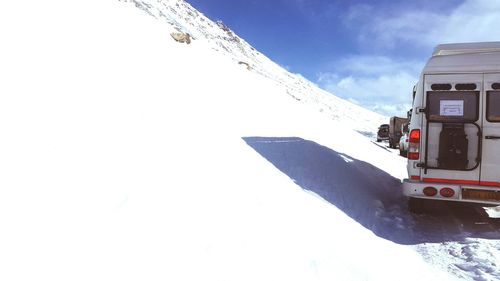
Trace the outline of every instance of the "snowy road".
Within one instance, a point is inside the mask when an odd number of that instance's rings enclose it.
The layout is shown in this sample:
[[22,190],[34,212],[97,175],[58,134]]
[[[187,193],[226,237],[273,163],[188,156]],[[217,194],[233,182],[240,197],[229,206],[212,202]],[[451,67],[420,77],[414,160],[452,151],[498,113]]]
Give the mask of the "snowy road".
[[[414,214],[407,212],[406,199],[402,196],[400,180],[370,164],[353,158],[311,141],[298,138],[249,137],[244,139],[248,144],[305,190],[313,192],[343,211],[362,225],[381,237],[396,243],[413,247],[431,263],[435,263],[437,259],[442,266],[461,278],[477,280],[500,280],[500,271],[497,266],[500,256],[500,246],[494,241],[500,239],[500,219],[490,218],[482,207],[450,202],[427,202],[427,214]],[[381,144],[374,143],[390,153],[397,153]],[[443,264],[443,256],[449,256],[450,264]],[[491,247],[484,247],[489,243],[491,239]]]

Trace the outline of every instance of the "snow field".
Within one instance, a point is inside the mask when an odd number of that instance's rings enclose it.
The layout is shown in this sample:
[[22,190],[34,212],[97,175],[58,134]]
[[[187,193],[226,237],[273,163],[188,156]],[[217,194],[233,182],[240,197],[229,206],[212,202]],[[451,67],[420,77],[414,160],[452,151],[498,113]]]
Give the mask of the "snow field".
[[[17,27],[0,31],[7,45],[0,46],[1,74],[0,129],[5,137],[0,138],[0,279],[6,280],[329,280],[446,280],[446,273],[431,269],[413,249],[379,238],[365,225],[373,216],[384,217],[397,228],[406,227],[402,222],[391,222],[391,211],[372,192],[389,191],[404,172],[403,161],[342,124],[330,120],[290,98],[283,87],[244,68],[198,39],[189,45],[176,43],[168,36],[171,31],[131,6],[112,1],[88,1],[81,3],[27,1],[20,3],[3,4],[0,15],[2,25]],[[339,191],[339,205],[333,205],[315,190],[303,191],[310,184],[302,176],[312,168],[318,171],[320,187],[335,186]],[[356,184],[357,172],[365,179],[373,179],[374,189],[366,191]],[[321,162],[308,165],[294,165],[312,159]],[[304,152],[307,157],[297,156],[294,152]]]

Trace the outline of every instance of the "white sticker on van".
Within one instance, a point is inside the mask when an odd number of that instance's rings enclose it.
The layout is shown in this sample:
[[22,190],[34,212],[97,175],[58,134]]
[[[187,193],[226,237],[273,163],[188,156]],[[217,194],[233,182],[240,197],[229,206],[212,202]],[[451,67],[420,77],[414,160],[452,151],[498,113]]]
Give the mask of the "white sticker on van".
[[464,101],[462,100],[440,100],[440,115],[443,116],[463,116],[464,114]]

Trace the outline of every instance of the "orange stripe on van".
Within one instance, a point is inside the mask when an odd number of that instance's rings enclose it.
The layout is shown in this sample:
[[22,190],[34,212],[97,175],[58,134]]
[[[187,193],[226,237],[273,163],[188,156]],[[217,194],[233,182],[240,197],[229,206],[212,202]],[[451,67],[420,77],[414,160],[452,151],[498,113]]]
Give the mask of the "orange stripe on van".
[[492,182],[486,181],[482,181],[481,180],[480,185],[489,186],[496,187],[500,187],[500,182]]
[[444,183],[459,184],[478,185],[480,184],[480,182],[475,180],[470,180],[452,179],[433,178],[423,178],[423,182]]
[[423,178],[424,183],[425,182],[434,183],[446,183],[455,184],[476,185],[487,186],[496,187],[500,187],[500,182],[479,181],[472,180],[452,179],[431,178]]
[[420,180],[420,176],[415,176],[413,175],[409,177],[411,178],[409,179],[414,180]]

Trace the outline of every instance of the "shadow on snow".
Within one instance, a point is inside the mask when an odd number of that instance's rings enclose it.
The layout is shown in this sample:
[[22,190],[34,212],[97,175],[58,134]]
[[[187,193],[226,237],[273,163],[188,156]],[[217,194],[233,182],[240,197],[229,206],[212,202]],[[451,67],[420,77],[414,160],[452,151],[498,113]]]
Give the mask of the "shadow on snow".
[[480,212],[479,208],[468,205],[452,204],[443,205],[435,211],[425,215],[412,215],[407,210],[406,203],[407,199],[402,195],[401,182],[384,171],[368,163],[353,158],[311,141],[295,137],[243,137],[245,142],[303,189],[314,192],[344,212],[349,216],[380,237],[401,244],[411,245],[429,242],[461,241],[468,237],[476,237],[494,239],[500,239],[498,224],[494,229],[489,223],[485,223],[485,214]]

